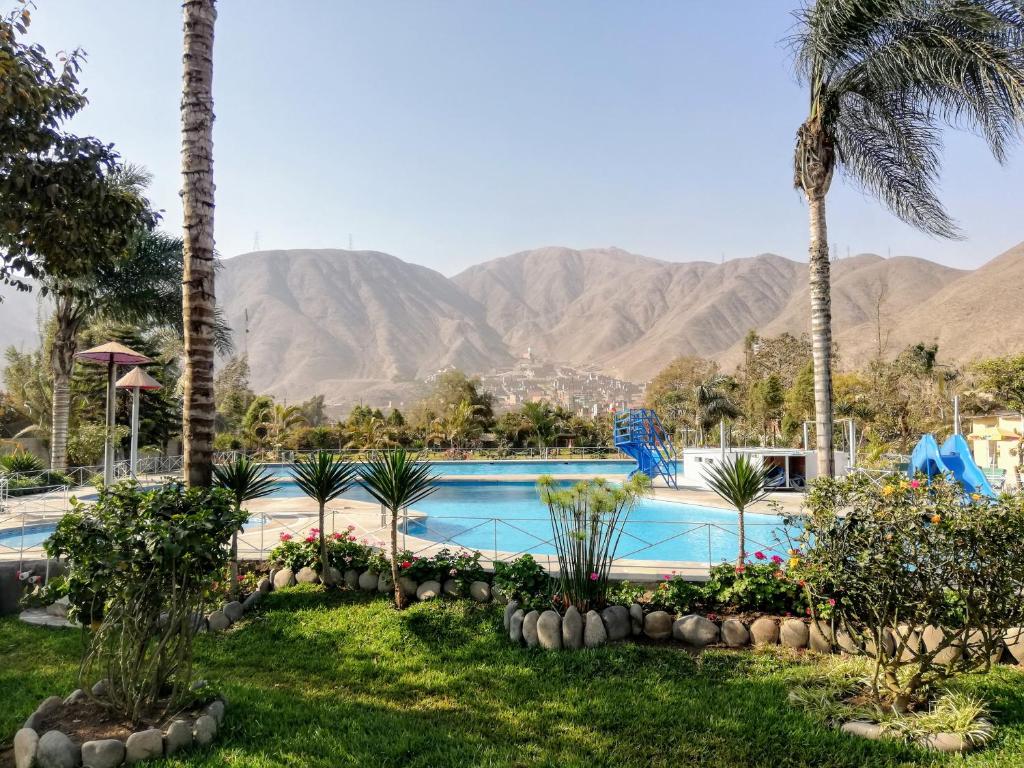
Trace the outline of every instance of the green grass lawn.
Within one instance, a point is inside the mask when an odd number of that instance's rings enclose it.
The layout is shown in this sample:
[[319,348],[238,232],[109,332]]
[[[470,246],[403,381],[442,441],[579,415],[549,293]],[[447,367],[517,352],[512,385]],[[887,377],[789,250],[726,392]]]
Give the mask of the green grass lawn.
[[[581,766],[831,766],[1024,766],[1024,673],[1005,667],[968,685],[991,700],[999,728],[994,746],[965,758],[945,758],[893,743],[864,741],[827,729],[785,702],[789,684],[808,678],[812,665],[781,652],[706,652],[695,658],[675,647],[625,644],[594,651],[553,653],[513,647],[500,636],[501,608],[463,601],[416,604],[399,615],[383,598],[338,594],[290,593],[271,594],[257,615],[223,634],[198,639],[197,673],[217,686],[230,701],[225,728],[214,746],[165,763],[176,766]],[[76,632],[39,629],[0,619],[0,741],[9,744],[14,732],[45,696],[73,690],[81,639]]]

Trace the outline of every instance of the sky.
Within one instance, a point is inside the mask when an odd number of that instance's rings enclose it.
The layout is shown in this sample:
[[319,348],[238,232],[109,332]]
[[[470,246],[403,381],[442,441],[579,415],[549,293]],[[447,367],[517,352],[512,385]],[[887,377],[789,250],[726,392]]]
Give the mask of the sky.
[[[216,242],[224,258],[258,249],[349,248],[383,251],[451,275],[475,263],[548,244],[577,248],[614,246],[663,260],[722,260],[772,252],[803,261],[807,246],[807,207],[792,187],[791,155],[795,132],[806,112],[806,97],[794,75],[786,39],[797,0],[651,0],[632,2],[613,0],[219,0],[214,54]],[[181,5],[173,0],[37,0],[29,37],[53,52],[81,47],[88,55],[81,78],[91,100],[72,129],[114,143],[126,161],[144,165],[155,175],[150,194],[168,232],[180,231],[179,116],[181,65]],[[919,256],[962,268],[974,268],[1024,239],[1021,212],[1024,147],[1018,147],[1006,167],[997,165],[981,140],[967,133],[946,132],[941,196],[966,233],[964,241],[940,241],[908,227],[847,183],[835,184],[828,200],[830,237],[840,257],[861,252]]]

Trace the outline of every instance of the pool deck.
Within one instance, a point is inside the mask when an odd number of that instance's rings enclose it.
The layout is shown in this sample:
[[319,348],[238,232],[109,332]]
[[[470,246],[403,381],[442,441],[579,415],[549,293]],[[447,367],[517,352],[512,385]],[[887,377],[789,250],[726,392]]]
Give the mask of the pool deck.
[[[246,506],[253,516],[267,518],[266,524],[251,527],[239,534],[239,554],[242,559],[264,559],[284,534],[303,539],[318,522],[317,507],[313,501],[304,497],[256,499]],[[388,548],[390,539],[390,521],[377,504],[343,498],[326,505],[325,533],[350,533],[371,546]],[[0,511],[0,530],[16,529],[22,526],[56,522],[64,514],[71,496],[85,496],[96,492],[96,488],[84,487],[68,493],[53,493],[10,499],[7,510]],[[655,581],[674,573],[692,578],[706,578],[709,571],[708,562],[632,559],[617,559],[612,576],[639,581]],[[670,488],[658,483],[652,491],[653,498],[664,501],[728,510],[734,509],[712,492],[694,487]],[[803,493],[775,492],[748,510],[748,514],[799,514],[804,498]],[[536,474],[500,474],[496,475],[449,475],[440,477],[445,483],[474,482],[536,482]],[[459,548],[450,542],[437,542],[405,534],[400,530],[399,547],[423,556],[430,556],[445,547]],[[18,550],[0,545],[0,561],[40,558],[45,554],[39,545]],[[496,545],[482,552],[484,561],[514,559],[519,553],[500,550]],[[559,570],[555,555],[535,554],[535,558],[551,572]],[[558,474],[556,479],[572,481],[591,479],[596,475]],[[414,509],[400,521],[400,525],[421,516]],[[163,480],[165,476],[141,478],[142,482]],[[624,480],[624,475],[608,475],[607,480]],[[480,526],[491,525],[490,519],[483,519]]]

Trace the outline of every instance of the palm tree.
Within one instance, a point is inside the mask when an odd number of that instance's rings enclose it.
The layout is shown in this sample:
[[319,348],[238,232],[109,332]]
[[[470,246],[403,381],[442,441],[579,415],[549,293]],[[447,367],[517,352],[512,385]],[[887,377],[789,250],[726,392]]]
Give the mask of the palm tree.
[[1024,74],[1021,52],[1024,41],[1024,16],[1019,3],[1002,0],[961,0],[957,2],[933,2],[929,0],[816,0],[797,13],[798,29],[793,40],[799,75],[809,88],[809,114],[797,132],[794,160],[794,185],[807,196],[810,226],[809,268],[818,473],[833,475],[830,272],[825,200],[837,167],[910,225],[940,237],[957,237],[958,229],[938,199],[936,187],[940,165],[940,128],[943,123],[976,131],[986,139],[995,158],[1001,163],[1024,115]]
[[353,483],[357,474],[356,466],[351,462],[335,458],[333,454],[326,451],[319,451],[295,462],[293,466],[293,474],[296,485],[308,496],[318,502],[321,578],[326,584],[328,571],[327,542],[325,531],[325,504],[347,491]]
[[530,429],[539,447],[546,448],[556,437],[560,428],[558,416],[550,404],[545,401],[540,402],[528,402],[523,404],[521,411],[524,418],[530,425]]
[[703,444],[705,432],[712,426],[724,419],[736,418],[740,412],[729,396],[727,389],[731,379],[722,375],[716,374],[696,384],[694,388],[692,402],[694,410],[694,426],[697,432],[698,444]]
[[408,453],[404,448],[379,453],[367,460],[361,472],[361,485],[381,504],[391,513],[391,567],[396,606],[400,610],[404,605],[404,597],[398,582],[398,565],[397,522],[400,511],[421,501],[436,490],[437,475],[432,474],[430,462],[418,462],[416,456]]
[[348,440],[358,448],[367,449],[377,449],[391,446],[395,444],[392,427],[383,420],[374,416],[370,416],[352,421],[345,427],[344,433]]
[[736,508],[738,513],[738,548],[737,565],[742,566],[746,558],[745,547],[745,524],[744,515],[745,509],[764,498],[767,494],[766,482],[769,470],[760,463],[754,463],[746,455],[740,454],[734,458],[710,465],[704,469],[705,480],[713,491],[721,498]]
[[212,145],[213,106],[212,89],[214,26],[216,17],[215,0],[183,0],[184,53],[183,91],[181,104],[184,237],[183,311],[185,350],[183,429],[185,479],[188,485],[209,487],[212,480],[213,454],[212,450],[216,413],[213,387],[215,338],[214,197]]
[[[244,456],[239,456],[233,462],[213,466],[214,484],[231,492],[237,510],[241,511],[243,504],[247,501],[270,495],[276,488],[276,480],[269,468],[255,462]],[[232,595],[237,594],[237,577],[238,565],[237,560],[238,546],[237,531],[232,535],[231,554],[231,585]]]

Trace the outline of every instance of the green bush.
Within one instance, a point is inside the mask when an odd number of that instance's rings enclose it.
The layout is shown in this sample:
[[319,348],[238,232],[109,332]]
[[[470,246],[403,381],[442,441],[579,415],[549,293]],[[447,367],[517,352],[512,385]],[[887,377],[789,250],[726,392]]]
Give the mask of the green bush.
[[797,581],[789,576],[783,566],[783,559],[775,554],[770,560],[762,552],[756,552],[755,558],[758,562],[747,562],[739,567],[726,562],[711,568],[709,579],[703,587],[705,608],[716,611],[729,610],[740,612],[793,613],[805,613],[806,604],[802,590]]
[[72,615],[94,625],[79,673],[79,686],[87,692],[100,678],[108,681],[103,703],[135,723],[176,710],[189,700],[193,635],[206,592],[228,562],[230,536],[244,524],[246,514],[235,509],[229,494],[220,489],[186,488],[181,483],[170,483],[144,492],[131,480],[101,489],[92,507],[72,499],[73,510],[61,519],[53,536],[45,543],[48,556],[68,559],[67,583]]
[[705,598],[705,593],[703,585],[687,580],[680,576],[672,576],[662,581],[654,591],[650,601],[651,605],[657,609],[675,613],[685,614],[693,612],[703,605]]
[[633,603],[639,603],[643,598],[645,593],[645,589],[638,585],[631,584],[627,579],[621,582],[609,584],[606,594],[606,598],[609,604],[629,605]]
[[554,581],[530,554],[526,554],[510,562],[494,562],[494,586],[498,587],[508,598],[518,600],[523,607],[529,609],[550,606]]
[[0,457],[0,468],[6,473],[12,474],[38,472],[44,468],[43,462],[36,456],[26,451],[18,450],[10,454]]
[[[1004,495],[994,500],[966,494],[958,483],[938,478],[913,480],[895,475],[877,484],[860,473],[840,480],[820,479],[806,499],[809,515],[789,522],[803,527],[791,562],[804,582],[818,621],[817,605],[829,604],[834,627],[846,634],[848,647],[875,660],[871,696],[901,711],[927,700],[950,678],[966,672],[985,670],[1002,648],[1004,630],[1024,624],[1024,495]],[[944,639],[928,648],[919,642],[920,630],[929,627],[940,628]],[[956,657],[938,661],[939,654]]]
[[[281,532],[279,542],[268,554],[268,559],[272,562],[296,571],[306,566],[320,571],[321,554],[317,528],[313,528],[305,537],[298,538],[287,532]],[[371,547],[357,540],[354,534],[354,526],[350,526],[345,533],[335,532],[327,537],[328,561],[329,565],[343,572],[349,569],[361,570],[367,567],[373,551]]]
[[22,496],[48,492],[58,487],[73,485],[73,481],[65,474],[49,470],[27,476],[17,476],[8,479],[8,491],[10,496]]

